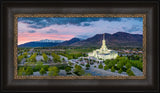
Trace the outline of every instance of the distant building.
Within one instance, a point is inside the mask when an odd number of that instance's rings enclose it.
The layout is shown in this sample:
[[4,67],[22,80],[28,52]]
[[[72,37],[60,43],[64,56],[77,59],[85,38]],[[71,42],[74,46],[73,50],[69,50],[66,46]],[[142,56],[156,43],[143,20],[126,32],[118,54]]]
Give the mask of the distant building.
[[102,45],[100,49],[97,49],[90,53],[88,53],[89,58],[90,57],[94,57],[98,59],[104,59],[102,60],[111,59],[115,59],[118,55],[118,53],[117,52],[113,50],[109,50],[106,45],[105,42],[105,34],[103,34],[103,36]]

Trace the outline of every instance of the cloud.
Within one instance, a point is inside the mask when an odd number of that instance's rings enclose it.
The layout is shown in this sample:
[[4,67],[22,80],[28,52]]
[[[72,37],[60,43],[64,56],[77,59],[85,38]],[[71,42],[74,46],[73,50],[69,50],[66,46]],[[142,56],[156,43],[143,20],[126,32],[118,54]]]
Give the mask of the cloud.
[[31,30],[27,32],[31,33],[35,33],[37,31]]
[[88,22],[87,23],[85,22],[80,24],[82,25],[80,26],[90,26],[93,25]]
[[132,25],[132,27],[131,28],[123,27],[124,30],[130,32],[139,31],[143,29],[143,27],[138,25]]
[[126,17],[122,18],[121,17],[121,22],[125,22],[133,20],[131,21],[137,21],[142,22],[143,20],[143,18],[141,17],[131,17],[125,18]]
[[58,33],[58,31],[56,30],[50,29],[50,30],[45,33]]
[[[81,26],[81,23],[84,22],[90,22],[102,20],[108,21],[112,22],[110,21],[121,21],[121,18],[117,18],[101,17],[102,18],[94,17],[86,17],[74,18],[76,17],[70,18],[65,17],[63,18],[44,18],[32,17],[26,18],[28,17],[20,17],[19,19],[18,17],[18,22],[21,22],[26,23],[31,25],[28,27],[39,29],[46,27],[47,27],[54,24],[61,25],[71,24],[74,25]],[[90,24],[84,24],[84,26],[88,26]]]
[[78,35],[75,37],[83,39],[86,39],[91,36],[88,35]]

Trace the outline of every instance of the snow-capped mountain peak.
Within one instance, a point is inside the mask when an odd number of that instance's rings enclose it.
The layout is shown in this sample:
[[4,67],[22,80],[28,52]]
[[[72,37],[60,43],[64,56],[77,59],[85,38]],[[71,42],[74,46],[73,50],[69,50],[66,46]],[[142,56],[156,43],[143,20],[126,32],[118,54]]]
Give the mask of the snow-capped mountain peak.
[[64,41],[62,40],[55,40],[43,39],[45,40],[36,41],[39,42],[49,42],[56,43],[60,43]]

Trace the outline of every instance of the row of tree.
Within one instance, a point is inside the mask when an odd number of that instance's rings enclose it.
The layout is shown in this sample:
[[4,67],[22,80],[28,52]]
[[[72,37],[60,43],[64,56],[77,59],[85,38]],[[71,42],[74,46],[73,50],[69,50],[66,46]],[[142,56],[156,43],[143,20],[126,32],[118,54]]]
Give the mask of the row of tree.
[[64,52],[62,53],[63,52],[57,54],[67,57],[70,61],[70,59],[76,59],[83,56],[83,57],[88,56],[84,53],[72,53]]
[[28,66],[26,67],[20,67],[18,71],[18,75],[20,76],[25,75],[33,75],[33,71],[34,73],[37,69],[41,75],[43,75],[47,73],[46,71],[48,71],[48,75],[51,76],[58,76],[59,71],[58,67],[55,66],[51,67],[53,66],[49,67],[47,66],[41,67],[37,67],[39,66],[33,67]]
[[60,56],[52,52],[51,54],[53,58],[53,61],[56,63],[61,62]]

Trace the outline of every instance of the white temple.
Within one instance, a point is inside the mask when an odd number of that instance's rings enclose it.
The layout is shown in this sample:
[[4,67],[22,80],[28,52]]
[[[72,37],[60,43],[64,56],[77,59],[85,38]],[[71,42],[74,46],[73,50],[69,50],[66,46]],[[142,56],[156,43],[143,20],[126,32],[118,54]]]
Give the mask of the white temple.
[[118,55],[118,53],[117,52],[113,50],[109,50],[106,45],[105,42],[105,34],[103,34],[103,36],[102,45],[100,49],[97,49],[92,52],[93,53],[88,53],[89,58],[90,57],[94,57],[98,59],[104,59],[102,60],[111,59],[115,59]]

